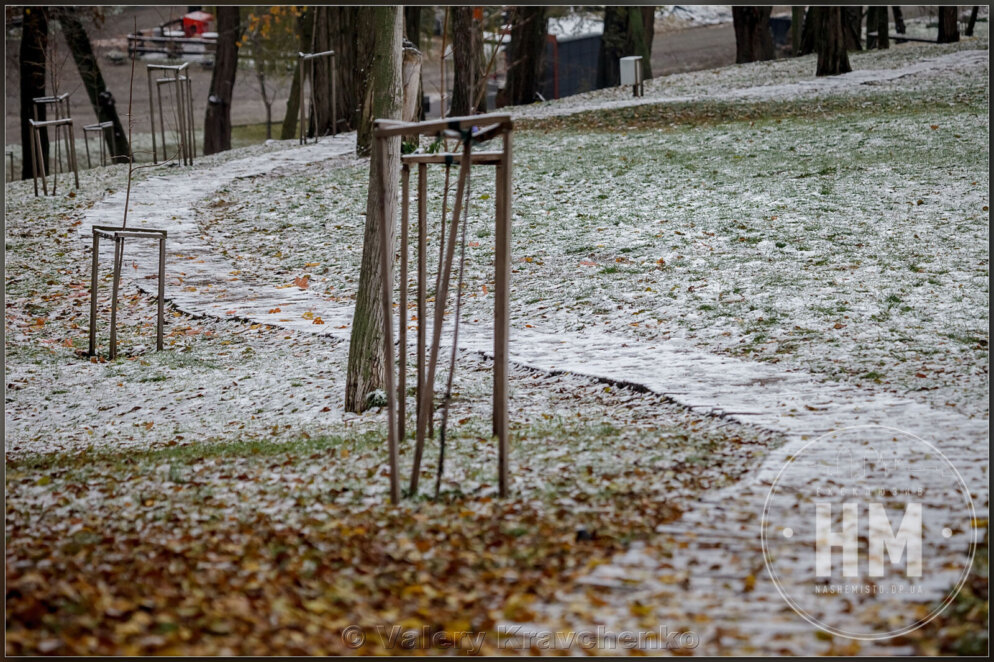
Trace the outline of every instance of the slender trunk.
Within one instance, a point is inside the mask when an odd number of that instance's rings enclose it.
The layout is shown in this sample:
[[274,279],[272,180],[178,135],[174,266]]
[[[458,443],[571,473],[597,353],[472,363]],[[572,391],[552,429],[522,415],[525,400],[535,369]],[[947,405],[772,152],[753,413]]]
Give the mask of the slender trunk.
[[597,80],[599,87],[612,87],[620,84],[620,75],[619,58],[629,56],[642,56],[643,73],[646,78],[651,76],[650,62],[651,58],[651,41],[647,39],[646,29],[643,20],[643,7],[634,7],[605,6],[604,15],[604,30],[599,51]]
[[973,6],[970,16],[968,24],[965,30],[964,35],[968,37],[972,37],[977,19],[978,18],[979,6]]
[[[299,111],[300,78],[300,66],[294,66],[294,72],[288,99],[286,112],[281,129],[280,140],[287,140],[297,138],[297,124]],[[312,7],[304,7],[302,13],[298,18],[299,52],[306,52],[312,40],[314,11]]]
[[815,22],[816,18],[815,14],[818,13],[812,11],[813,8],[809,7],[805,13],[802,30],[800,49],[797,55],[807,55],[815,52],[815,39],[816,29]]
[[[400,136],[389,140],[386,152],[386,183],[382,179],[381,153],[376,149],[371,157],[362,260],[350,341],[345,400],[346,411],[361,412],[368,408],[368,394],[384,387],[385,377],[383,346],[383,318],[379,254],[381,240],[393,246],[400,157]],[[400,119],[402,107],[402,19],[398,6],[379,6],[371,9],[373,26],[370,37],[376,44],[369,89],[373,91],[371,109],[376,118]],[[382,214],[386,214],[388,236],[382,238],[378,230]]]
[[456,116],[470,115],[474,107],[475,100],[480,97],[479,92],[481,83],[486,84],[481,80],[482,56],[482,31],[480,23],[473,15],[474,7],[458,6],[452,8],[453,61],[454,75],[451,105],[451,115]]
[[[22,155],[22,179],[31,179],[33,175],[34,161],[31,147],[32,135],[29,119],[34,119],[34,109],[33,98],[45,95],[46,85],[46,54],[48,42],[48,21],[47,10],[42,7],[24,7],[22,34],[19,54],[21,139]],[[49,149],[47,132],[41,131],[42,159],[47,171],[49,161]],[[38,120],[45,120],[45,106],[40,106]]]
[[513,9],[511,40],[508,49],[508,67],[505,87],[508,103],[512,105],[528,104],[534,102],[539,89],[543,67],[547,30],[547,11],[545,7],[519,6]]
[[[329,135],[333,132],[332,117],[331,78],[334,73],[331,69],[331,58],[317,58],[304,66],[313,66],[312,75],[312,84],[313,104],[315,123],[315,131],[318,136]],[[314,21],[312,41],[310,51],[316,53],[335,49],[332,43],[332,7],[318,6],[314,8]],[[336,50],[336,58],[339,51]]]
[[888,11],[886,6],[872,6],[867,8],[866,20],[868,37],[867,40],[867,49],[885,49],[889,48],[889,28]]
[[642,25],[644,33],[645,51],[645,55],[643,58],[643,75],[646,80],[652,78],[651,57],[654,38],[655,11],[656,7],[653,6],[641,6],[642,20]]
[[272,139],[272,99],[269,98],[266,87],[265,74],[263,68],[258,59],[256,59],[255,70],[257,81],[259,85],[261,97],[264,105],[266,118],[266,136],[267,140]]
[[733,14],[733,24],[736,40],[736,63],[744,63],[774,59],[774,47],[769,24],[770,15],[772,10],[772,6],[734,6],[732,10]]
[[938,43],[950,43],[959,41],[958,18],[958,6],[941,6],[939,9],[939,26]]
[[802,30],[804,11],[804,7],[795,6],[791,6],[791,38],[792,48],[791,53],[794,57],[800,55]]
[[89,38],[75,7],[60,7],[57,14],[66,40],[78,69],[95,114],[100,122],[113,122],[113,132],[103,132],[107,145],[108,152],[115,162],[127,162],[129,152],[128,139],[117,112],[113,96],[107,88]]
[[[421,38],[422,6],[404,6],[405,36],[408,41],[413,45],[415,49],[421,50]],[[418,76],[417,103],[417,112],[415,120],[420,121],[424,119],[424,110],[422,102],[423,94],[423,71],[419,69]]]
[[241,32],[239,10],[238,6],[217,6],[218,39],[204,126],[204,154],[208,155],[231,149],[231,99],[237,71],[238,42]]
[[906,28],[903,16],[903,12],[900,6],[891,6],[895,25],[895,32],[898,34],[906,34]]
[[858,6],[848,6],[843,8],[844,16],[844,24],[846,47],[848,51],[862,51],[862,31],[863,15],[862,8]]
[[818,56],[816,76],[840,74],[850,72],[851,68],[846,50],[841,7],[814,6],[808,10],[813,13],[815,36],[815,46]]

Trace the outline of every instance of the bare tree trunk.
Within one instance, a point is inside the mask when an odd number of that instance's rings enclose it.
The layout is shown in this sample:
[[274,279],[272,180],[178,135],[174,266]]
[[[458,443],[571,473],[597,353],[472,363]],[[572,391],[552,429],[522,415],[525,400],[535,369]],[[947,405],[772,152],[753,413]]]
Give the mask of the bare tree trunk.
[[805,14],[802,28],[800,49],[797,55],[807,55],[815,52],[816,27],[815,22],[816,16],[816,12],[812,12],[812,8],[809,7]]
[[[422,6],[404,6],[405,38],[413,45],[415,49],[421,50],[421,38]],[[417,101],[417,113],[414,120],[419,121],[424,119],[424,110],[422,102],[423,94],[423,72],[419,68],[418,78]]]
[[938,43],[950,43],[959,41],[958,18],[958,6],[939,6],[939,26]]
[[841,7],[814,6],[809,9],[809,13],[813,12],[812,16],[815,33],[815,46],[818,56],[816,76],[843,74],[851,71],[845,44]]
[[238,43],[241,33],[239,6],[218,6],[216,16],[218,32],[217,45],[204,126],[204,156],[231,149],[231,99],[237,71]]
[[89,38],[78,14],[78,8],[67,6],[56,9],[57,15],[64,35],[78,69],[95,114],[100,122],[110,121],[114,124],[112,133],[103,132],[109,153],[115,162],[127,162],[129,153],[128,139],[117,112],[113,96],[106,86]]
[[[475,8],[466,6],[452,7],[453,61],[454,75],[451,105],[451,116],[469,115],[474,107],[475,100],[480,97],[480,85],[486,83],[482,78],[482,26],[473,14]],[[485,98],[482,107],[485,111]]]
[[[370,159],[370,170],[362,261],[350,341],[345,400],[346,411],[361,412],[368,408],[368,394],[384,387],[385,377],[383,346],[384,329],[379,258],[381,241],[393,246],[400,157],[400,136],[389,139],[386,152],[387,181],[383,182],[379,149],[375,150]],[[400,119],[402,108],[402,14],[398,6],[380,6],[371,9],[372,17],[371,39],[376,43],[369,88],[372,92],[371,112],[376,118]],[[381,213],[385,213],[389,236],[381,237],[379,231]]]
[[973,6],[967,26],[965,30],[964,35],[968,37],[972,37],[977,19],[978,18],[979,6]]
[[903,12],[900,6],[891,6],[895,25],[895,32],[898,34],[906,34],[906,28],[903,16]]
[[528,104],[533,102],[539,89],[542,73],[547,31],[547,11],[546,7],[518,6],[513,9],[511,39],[508,49],[508,67],[505,85],[508,103],[512,105]]
[[746,63],[755,61],[770,60],[774,58],[774,47],[769,22],[772,6],[733,6],[733,24],[736,40],[736,63]]
[[[48,20],[47,11],[43,6],[24,7],[22,34],[19,54],[21,139],[22,155],[22,179],[32,179],[34,164],[31,142],[33,138],[29,120],[34,118],[34,109],[33,98],[45,96],[46,70],[46,54],[48,42]],[[49,146],[47,133],[42,131],[42,159],[47,171],[49,160]],[[45,120],[45,110],[43,105],[39,110],[39,120]]]
[[[332,116],[331,79],[332,74],[330,58],[320,58],[313,61],[313,97],[315,124],[314,130],[317,136],[330,135],[333,131]],[[336,59],[339,52],[332,43],[332,36],[333,8],[325,6],[317,6],[313,8],[314,14],[314,21],[312,42],[309,51],[315,53],[336,50]]]
[[331,42],[336,52],[338,108],[338,117],[347,123],[348,127],[357,130],[357,154],[369,154],[372,116],[368,107],[364,107],[369,101],[367,94],[374,48],[374,31],[372,27],[373,7],[330,7],[332,37]]
[[844,27],[846,42],[846,47],[848,51],[862,51],[862,31],[863,15],[862,8],[858,6],[847,6],[843,8]]
[[889,28],[888,11],[886,6],[871,6],[867,8],[866,20],[868,37],[867,38],[867,49],[885,49],[889,48]]
[[[282,124],[280,138],[282,140],[289,140],[297,137],[297,124],[299,111],[300,78],[300,66],[295,66],[288,99],[286,113]],[[303,7],[301,14],[297,20],[297,27],[299,39],[298,52],[306,52],[312,40],[313,30],[313,7]]]
[[642,22],[642,28],[644,33],[645,51],[642,66],[643,74],[645,79],[653,78],[651,64],[651,56],[654,38],[655,11],[656,7],[652,6],[641,6]]
[[636,55],[642,56],[643,73],[646,78],[651,77],[650,61],[651,57],[651,42],[648,42],[641,7],[608,6],[604,9],[604,27],[598,59],[597,87],[612,87],[620,84],[619,58]]

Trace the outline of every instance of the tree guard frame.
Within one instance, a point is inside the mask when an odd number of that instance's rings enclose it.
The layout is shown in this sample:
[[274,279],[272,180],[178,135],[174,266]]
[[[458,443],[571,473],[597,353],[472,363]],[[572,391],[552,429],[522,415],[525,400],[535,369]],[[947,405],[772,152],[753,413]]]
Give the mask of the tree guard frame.
[[89,147],[89,137],[91,133],[99,133],[100,161],[101,167],[106,166],[106,147],[107,129],[113,129],[113,121],[105,121],[97,123],[83,126],[83,135],[87,158],[88,169],[93,169]]
[[[63,137],[66,146],[68,165],[72,170],[74,177],[75,189],[79,189],[78,169],[75,152],[75,141],[72,118],[67,118],[42,121],[36,121],[29,118],[33,167],[33,175],[34,195],[38,196],[38,178],[41,177],[44,196],[48,196],[48,190],[41,138],[41,131],[52,125],[55,130],[55,142],[58,146],[59,128],[66,127]],[[60,158],[56,154],[52,185],[52,196],[56,195],[57,181],[57,174],[61,171]]]
[[[317,53],[308,53],[298,52],[299,74],[298,102],[299,110],[299,145],[307,144],[306,131],[304,127],[305,114],[306,84],[309,79],[311,86],[310,102],[314,103],[314,69],[315,61],[320,58],[330,58],[331,99],[332,119],[332,135],[337,135],[337,84],[336,55],[334,49]],[[315,130],[315,143],[318,139],[317,130]],[[312,120],[315,113],[312,108],[311,113]],[[305,62],[309,62],[310,66],[305,68]]]
[[99,257],[100,237],[114,240],[115,250],[113,270],[109,348],[109,360],[117,359],[117,304],[122,268],[124,244],[127,238],[158,240],[158,278],[156,350],[163,351],[165,276],[165,246],[167,231],[148,228],[134,229],[112,226],[92,226],[92,250],[88,354],[91,358],[97,354],[96,336]]
[[[410,489],[412,496],[417,490],[422,454],[429,420],[433,414],[434,379],[457,231],[467,183],[472,165],[494,165],[496,170],[495,249],[495,271],[493,433],[498,439],[498,487],[500,497],[506,497],[509,491],[508,470],[509,439],[508,434],[508,364],[512,155],[513,123],[509,114],[490,114],[420,122],[406,122],[377,119],[373,129],[374,148],[380,159],[384,189],[390,173],[386,172],[387,139],[400,136],[438,135],[460,139],[463,153],[411,154],[401,156],[402,195],[399,327],[399,384],[394,385],[394,347],[392,311],[392,264],[395,247],[382,240],[379,254],[384,325],[384,347],[391,485],[391,499],[395,504],[399,498],[398,440],[404,438],[405,422],[404,400],[406,393],[407,267],[411,164],[418,165],[417,311],[418,319],[416,444]],[[434,306],[431,353],[425,365],[426,329],[423,322],[426,318],[427,168],[430,164],[456,164],[460,166],[450,231],[446,239],[444,264],[440,264],[441,276]],[[386,238],[393,219],[387,219],[385,191],[381,191],[380,237]],[[503,138],[502,150],[472,153],[472,145]]]
[[[160,133],[162,141],[163,161],[169,160],[166,152],[165,115],[162,107],[161,84],[176,84],[175,109],[178,122],[177,132],[179,138],[178,153],[184,165],[192,165],[195,155],[195,131],[192,96],[192,83],[190,79],[189,62],[178,65],[146,64],[147,83],[149,96],[150,119],[153,148],[153,163],[159,164],[156,139],[155,114],[156,99],[158,101]],[[153,80],[152,71],[172,72],[172,76]]]

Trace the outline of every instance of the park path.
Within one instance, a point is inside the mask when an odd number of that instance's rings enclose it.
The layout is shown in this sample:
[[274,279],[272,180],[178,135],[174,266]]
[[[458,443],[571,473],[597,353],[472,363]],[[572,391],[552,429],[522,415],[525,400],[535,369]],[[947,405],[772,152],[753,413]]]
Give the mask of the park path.
[[[988,517],[988,422],[893,395],[826,381],[808,373],[704,353],[678,340],[644,343],[606,333],[546,334],[539,328],[511,328],[510,360],[546,372],[564,371],[649,389],[703,414],[721,416],[782,433],[787,443],[767,456],[760,466],[732,487],[707,494],[676,523],[658,531],[661,541],[671,540],[672,556],[663,558],[635,545],[612,563],[595,568],[584,581],[606,604],[598,609],[598,624],[631,629],[633,603],[653,606],[655,617],[672,628],[689,627],[701,636],[698,653],[719,653],[752,645],[757,652],[817,653],[828,645],[785,604],[766,575],[760,543],[760,518],[770,485],[785,461],[812,439],[831,431],[854,426],[883,426],[905,430],[935,444],[963,474],[980,518]],[[309,290],[254,281],[228,259],[214,253],[200,235],[194,210],[228,182],[283,170],[333,166],[335,161],[353,158],[354,133],[303,146],[230,161],[216,166],[189,170],[171,169],[167,176],[154,176],[133,186],[129,227],[150,227],[168,230],[166,296],[173,306],[192,315],[237,319],[345,340],[349,339],[352,305],[328,300]],[[156,288],[155,247],[138,243],[127,246],[126,279],[154,297]],[[91,207],[79,229],[80,239],[89,242],[92,224],[118,224],[125,194],[119,191]],[[464,322],[460,332],[460,348],[491,356],[492,332],[486,326]],[[595,626],[560,611],[580,594],[539,608],[545,622],[566,619],[575,630]],[[955,577],[947,574],[929,581],[919,600],[939,599]],[[969,541],[959,534],[941,549],[953,564],[962,557]],[[831,611],[833,618],[854,620],[860,613],[840,613],[841,601],[822,601],[810,608]],[[865,443],[886,442],[893,432],[881,427],[866,429]],[[884,644],[866,644],[864,651],[903,652]],[[105,243],[103,263],[110,265],[111,247]],[[949,501],[930,505],[950,509],[962,507]],[[799,568],[807,557],[792,560]]]

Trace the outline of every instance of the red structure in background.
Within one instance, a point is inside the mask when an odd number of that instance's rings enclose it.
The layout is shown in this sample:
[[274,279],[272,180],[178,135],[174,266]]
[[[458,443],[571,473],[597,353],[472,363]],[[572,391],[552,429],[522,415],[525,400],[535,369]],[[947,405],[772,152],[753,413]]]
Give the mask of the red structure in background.
[[213,15],[202,11],[194,11],[183,16],[182,20],[183,30],[186,37],[198,37],[209,31],[210,24],[214,19]]

